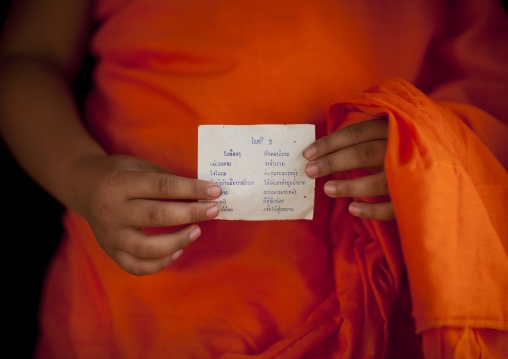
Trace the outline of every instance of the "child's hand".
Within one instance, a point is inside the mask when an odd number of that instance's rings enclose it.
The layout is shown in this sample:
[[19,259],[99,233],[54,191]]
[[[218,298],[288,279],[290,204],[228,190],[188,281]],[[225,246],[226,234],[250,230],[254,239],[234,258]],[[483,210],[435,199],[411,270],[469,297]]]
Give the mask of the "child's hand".
[[138,158],[123,156],[94,156],[81,162],[75,172],[73,186],[75,188],[77,208],[90,225],[98,242],[108,255],[124,270],[135,275],[143,275],[156,273],[168,266],[181,254],[183,248],[198,238],[201,234],[199,226],[192,224],[173,233],[149,235],[142,231],[141,227],[154,227],[173,226],[198,222],[214,218],[218,215],[218,206],[213,203],[166,201],[170,200],[194,200],[199,199],[210,200],[219,197],[221,193],[220,187],[210,182],[180,177],[150,162]]
[[[361,168],[367,169],[374,174],[349,180],[332,180],[327,182],[324,187],[325,193],[331,197],[371,197],[389,194],[384,169],[384,162],[388,132],[388,120],[369,120],[343,128],[316,141],[305,149],[303,154],[306,159],[310,161],[307,165],[305,171],[310,178],[317,178],[338,172]],[[376,203],[352,202],[349,207],[349,211],[356,216],[379,220],[387,220],[395,218],[393,207],[391,202]]]

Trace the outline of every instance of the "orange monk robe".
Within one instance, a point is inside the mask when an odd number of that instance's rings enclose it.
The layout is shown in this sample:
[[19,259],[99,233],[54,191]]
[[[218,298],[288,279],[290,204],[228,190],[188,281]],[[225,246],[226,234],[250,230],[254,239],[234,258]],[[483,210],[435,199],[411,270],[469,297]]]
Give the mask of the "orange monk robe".
[[[428,358],[475,355],[478,351],[502,358],[507,340],[506,171],[499,165],[508,161],[505,133],[507,78],[506,17],[497,2],[472,0],[452,5],[437,0],[397,2],[392,5],[374,1],[232,1],[99,0],[95,11],[99,26],[91,44],[98,59],[87,115],[89,129],[108,152],[144,157],[180,175],[196,177],[198,125],[205,124],[316,123],[317,138],[366,116],[387,116],[391,127],[385,167],[398,222],[378,222],[354,218],[346,212],[350,199],[329,200],[321,191],[326,178],[316,181],[316,207],[314,221],[211,221],[201,224],[203,234],[172,266],[155,275],[140,278],[124,273],[99,247],[85,221],[74,213],[65,214],[66,235],[49,271],[41,309],[42,331],[38,357],[87,358],[320,358],[421,357],[424,351]],[[409,82],[447,104],[432,101]],[[150,234],[175,229],[146,229]],[[408,287],[412,295],[414,323],[410,316],[411,304]],[[423,343],[414,331],[423,335]]]

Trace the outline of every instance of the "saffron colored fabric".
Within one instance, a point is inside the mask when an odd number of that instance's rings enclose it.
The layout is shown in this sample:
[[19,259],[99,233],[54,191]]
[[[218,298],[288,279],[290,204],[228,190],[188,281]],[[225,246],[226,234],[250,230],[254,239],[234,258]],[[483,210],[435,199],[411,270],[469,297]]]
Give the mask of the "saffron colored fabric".
[[[108,153],[138,156],[155,162],[182,176],[197,177],[197,127],[202,124],[249,124],[316,123],[317,138],[360,120],[388,118],[389,136],[385,167],[397,221],[382,222],[355,218],[346,211],[351,199],[330,199],[322,193],[326,178],[316,181],[315,215],[313,221],[209,221],[201,224],[202,236],[170,267],[153,276],[135,277],[123,272],[101,249],[84,219],[69,211],[64,218],[66,233],[48,271],[41,306],[41,332],[37,358],[411,358],[500,358],[508,356],[508,102],[508,65],[508,18],[498,2],[481,0],[454,1],[422,0],[383,2],[377,1],[303,0],[257,1],[97,0],[94,7],[98,26],[91,43],[98,61],[94,74],[94,86],[87,103],[87,126]],[[332,175],[341,178],[363,175],[362,170]],[[149,233],[168,232],[176,228],[146,228]]]

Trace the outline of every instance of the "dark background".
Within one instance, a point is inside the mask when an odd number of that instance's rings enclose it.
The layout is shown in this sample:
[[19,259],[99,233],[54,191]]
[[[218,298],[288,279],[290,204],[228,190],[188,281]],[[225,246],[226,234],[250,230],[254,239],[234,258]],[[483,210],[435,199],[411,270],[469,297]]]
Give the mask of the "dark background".
[[[2,232],[0,236],[4,255],[2,279],[5,283],[3,293],[5,306],[6,320],[4,327],[7,331],[7,335],[3,338],[5,345],[3,353],[15,353],[14,358],[31,358],[37,334],[37,316],[40,293],[46,268],[62,234],[61,220],[62,208],[60,204],[53,199],[28,177],[12,158],[2,141],[0,141],[0,166],[1,170],[2,210],[1,214]],[[78,97],[81,97],[88,84],[85,73],[76,86]],[[0,26],[2,23],[11,0],[1,0],[0,9]],[[508,0],[502,0],[503,4],[507,7]],[[91,65],[87,62],[87,71]]]
[[[31,358],[33,352],[37,334],[37,315],[41,288],[45,271],[51,256],[57,246],[62,233],[61,220],[62,206],[47,194],[26,175],[13,159],[1,139],[0,141],[1,205],[1,232],[0,236],[4,259],[1,279],[4,283],[2,293],[4,298],[3,305],[6,320],[4,328],[7,334],[2,340],[5,346],[5,352],[16,358]],[[0,0],[0,25],[2,24],[11,0]]]
[[[46,269],[63,233],[61,222],[63,207],[35,183],[22,169],[13,158],[0,137],[0,188],[3,192],[2,198],[1,225],[0,239],[4,249],[3,274],[1,278],[5,283],[3,292],[7,334],[2,340],[6,346],[6,353],[16,353],[11,357],[20,358],[32,358],[38,331],[37,319],[40,295]],[[91,57],[86,57],[83,67],[83,71],[78,77],[74,86],[74,91],[78,99],[82,99],[90,85],[90,73],[93,63]],[[2,26],[12,0],[0,0],[0,27]]]

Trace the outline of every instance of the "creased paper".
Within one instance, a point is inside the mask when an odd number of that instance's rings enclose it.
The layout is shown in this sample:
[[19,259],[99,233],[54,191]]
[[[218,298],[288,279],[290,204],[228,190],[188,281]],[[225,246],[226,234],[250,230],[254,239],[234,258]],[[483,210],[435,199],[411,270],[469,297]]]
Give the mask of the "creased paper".
[[307,177],[304,172],[306,161],[302,154],[303,150],[315,140],[315,125],[298,125],[201,125],[198,130],[198,178],[217,183],[222,189],[222,194],[215,202],[219,205],[220,211],[217,219],[230,220],[281,220],[312,219],[314,208],[314,193],[315,181]]

